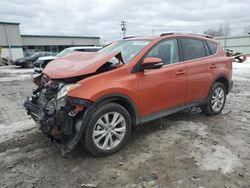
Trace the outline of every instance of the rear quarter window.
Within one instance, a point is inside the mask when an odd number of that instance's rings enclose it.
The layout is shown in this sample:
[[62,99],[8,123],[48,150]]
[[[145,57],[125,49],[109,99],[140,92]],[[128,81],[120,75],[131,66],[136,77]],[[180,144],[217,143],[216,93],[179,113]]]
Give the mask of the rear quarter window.
[[184,60],[188,60],[195,59],[199,58],[207,56],[206,55],[206,53],[204,45],[202,40],[193,39],[189,38],[182,38],[180,39],[181,43],[183,52],[183,56]]
[[213,42],[209,41],[207,41],[208,46],[212,55],[216,53],[217,51],[217,44]]

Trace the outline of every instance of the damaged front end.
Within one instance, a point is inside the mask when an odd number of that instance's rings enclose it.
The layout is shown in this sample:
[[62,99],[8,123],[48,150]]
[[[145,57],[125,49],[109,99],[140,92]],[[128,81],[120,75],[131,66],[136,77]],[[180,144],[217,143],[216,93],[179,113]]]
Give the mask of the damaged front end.
[[38,75],[34,75],[33,80],[38,87],[37,89],[33,91],[33,96],[29,98],[25,101],[24,106],[29,114],[34,120],[41,130],[44,133],[54,141],[55,141],[60,148],[63,155],[69,152],[77,145],[81,138],[92,114],[96,108],[93,102],[86,99],[71,97],[66,94],[82,86],[79,81],[91,76],[116,69],[124,64],[120,52],[115,52],[104,54],[94,52],[92,53],[75,53],[59,60],[55,60],[46,66],[43,74]]
[[84,99],[75,98],[67,96],[67,93],[72,89],[79,87],[79,84],[65,83],[61,81],[48,79],[44,74],[34,79],[34,81],[37,85],[40,81],[40,83],[37,89],[33,91],[33,96],[29,98],[25,101],[24,106],[29,114],[34,120],[41,130],[45,134],[54,141],[55,141],[60,148],[63,155],[72,150],[76,146],[80,139],[82,135],[83,130],[85,126],[83,121],[83,116],[85,115],[86,109],[90,106],[92,102]]

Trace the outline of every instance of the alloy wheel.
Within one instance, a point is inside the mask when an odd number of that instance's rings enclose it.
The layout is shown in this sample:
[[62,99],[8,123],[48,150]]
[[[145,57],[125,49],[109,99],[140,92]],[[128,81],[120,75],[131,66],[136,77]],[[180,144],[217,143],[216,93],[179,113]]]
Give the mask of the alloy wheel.
[[126,132],[126,122],[124,118],[120,113],[116,112],[108,112],[98,119],[94,127],[92,138],[93,138],[95,144],[99,149],[104,150],[110,150],[114,148],[119,144],[120,144],[123,139]]
[[216,112],[220,111],[224,104],[225,100],[225,94],[224,90],[220,87],[219,87],[215,89],[212,96],[211,103],[212,109]]

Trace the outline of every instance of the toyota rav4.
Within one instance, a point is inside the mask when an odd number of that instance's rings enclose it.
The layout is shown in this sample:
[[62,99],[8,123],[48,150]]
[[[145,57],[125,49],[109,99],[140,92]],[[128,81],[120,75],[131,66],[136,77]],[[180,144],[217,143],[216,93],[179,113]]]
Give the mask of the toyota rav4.
[[114,42],[97,52],[76,52],[55,60],[47,65],[42,74],[33,79],[38,86],[32,97],[28,98],[24,105],[28,113],[38,125],[42,132],[54,140],[61,149],[63,155],[70,152],[80,141],[90,153],[96,156],[102,156],[111,154],[119,150],[129,139],[132,127],[192,107],[200,107],[206,115],[216,115],[220,113],[225,105],[226,97],[232,86],[232,59],[226,56],[219,43],[210,36],[184,33],[166,33],[156,37],[130,37]]

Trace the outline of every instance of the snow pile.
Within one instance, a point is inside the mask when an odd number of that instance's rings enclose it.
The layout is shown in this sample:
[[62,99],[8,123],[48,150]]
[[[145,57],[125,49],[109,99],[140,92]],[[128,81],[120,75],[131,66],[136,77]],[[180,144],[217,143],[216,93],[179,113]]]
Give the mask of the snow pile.
[[225,146],[217,145],[213,145],[215,146],[208,146],[200,148],[199,152],[194,155],[195,161],[196,159],[196,163],[200,168],[202,170],[216,170],[220,171],[224,174],[230,173],[233,172],[234,168],[242,166],[242,164],[237,156],[232,153],[230,149],[225,148]]

